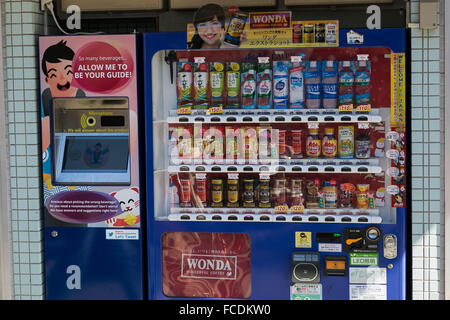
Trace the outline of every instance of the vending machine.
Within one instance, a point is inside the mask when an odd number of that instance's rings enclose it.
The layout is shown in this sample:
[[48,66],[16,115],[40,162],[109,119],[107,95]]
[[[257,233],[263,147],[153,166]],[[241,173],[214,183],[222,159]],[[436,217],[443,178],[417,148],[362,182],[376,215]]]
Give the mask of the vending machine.
[[45,246],[45,294],[47,299],[101,299],[144,299],[144,285],[142,239],[140,204],[141,194],[141,177],[139,148],[138,49],[138,39],[136,35],[87,35],[67,36],[44,36],[39,38],[39,50],[41,102],[42,168]]
[[[293,41],[277,44],[270,42],[255,43],[252,33],[247,32],[247,45],[216,49],[186,49],[186,33],[144,34],[144,63],[147,203],[148,217],[148,275],[150,299],[248,299],[397,300],[406,298],[407,249],[406,166],[406,95],[405,90],[406,34],[404,29],[342,30],[328,26],[328,22],[302,23],[293,30]],[[320,37],[323,28],[330,32]]]

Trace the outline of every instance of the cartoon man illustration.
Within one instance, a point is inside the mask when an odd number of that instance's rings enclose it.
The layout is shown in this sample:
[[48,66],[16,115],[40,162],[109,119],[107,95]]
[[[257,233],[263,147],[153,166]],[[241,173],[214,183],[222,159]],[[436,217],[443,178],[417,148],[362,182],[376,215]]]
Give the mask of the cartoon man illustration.
[[47,48],[43,54],[42,63],[42,70],[45,76],[45,80],[49,87],[42,92],[42,99],[44,112],[44,116],[49,115],[49,102],[52,97],[84,97],[85,93],[81,90],[71,85],[73,77],[72,66],[72,60],[74,56],[73,50],[66,45],[66,41],[62,40],[60,42]]
[[73,50],[66,45],[67,41],[62,40],[57,43],[48,47],[43,54],[41,63],[42,71],[45,77],[45,82],[50,86],[42,92],[42,110],[41,114],[42,134],[42,157],[46,159],[43,163],[43,176],[46,188],[50,190],[54,188],[51,182],[51,163],[48,156],[50,152],[48,150],[50,143],[50,121],[49,116],[51,99],[55,97],[86,97],[85,93],[72,85],[73,76],[72,65],[72,61],[75,54]]
[[42,70],[45,76],[45,82],[50,86],[42,92],[42,104],[43,108],[42,121],[43,137],[42,150],[43,154],[47,149],[50,143],[49,130],[49,112],[51,99],[55,97],[86,97],[85,93],[72,85],[73,74],[72,69],[72,60],[75,54],[73,50],[66,45],[67,41],[61,40],[58,43],[48,47],[44,52],[41,63]]

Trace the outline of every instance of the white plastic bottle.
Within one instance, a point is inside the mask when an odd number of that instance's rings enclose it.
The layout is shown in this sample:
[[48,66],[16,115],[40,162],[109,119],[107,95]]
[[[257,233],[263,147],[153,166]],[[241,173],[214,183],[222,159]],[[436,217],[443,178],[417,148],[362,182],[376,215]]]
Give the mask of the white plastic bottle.
[[306,101],[306,109],[319,109],[321,101],[321,83],[320,70],[318,67],[318,61],[310,61],[305,74]]
[[289,107],[293,109],[302,109],[305,107],[304,78],[304,66],[300,66],[297,62],[289,71]]
[[287,109],[288,105],[289,88],[288,81],[288,71],[287,62],[281,61],[274,62],[273,85],[273,109]]
[[338,85],[338,78],[337,65],[336,61],[328,60],[323,66],[322,78],[323,98],[323,107],[326,109],[337,109]]

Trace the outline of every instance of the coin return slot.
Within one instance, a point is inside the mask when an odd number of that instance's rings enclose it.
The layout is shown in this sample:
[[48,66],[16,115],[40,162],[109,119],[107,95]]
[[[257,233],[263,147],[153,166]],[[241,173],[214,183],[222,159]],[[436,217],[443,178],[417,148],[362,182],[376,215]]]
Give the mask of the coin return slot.
[[343,256],[328,256],[324,257],[324,272],[326,276],[346,276],[347,272],[347,258]]

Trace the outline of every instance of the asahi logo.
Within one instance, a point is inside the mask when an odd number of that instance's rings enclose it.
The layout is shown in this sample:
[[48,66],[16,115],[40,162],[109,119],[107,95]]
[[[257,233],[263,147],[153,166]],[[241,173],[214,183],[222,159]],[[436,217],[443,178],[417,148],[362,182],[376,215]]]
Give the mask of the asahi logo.
[[235,280],[236,276],[237,256],[206,255],[186,254],[182,254],[182,260],[181,277],[190,278],[216,279]]

